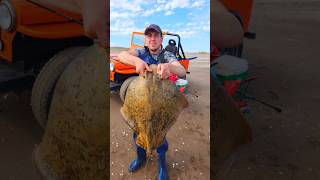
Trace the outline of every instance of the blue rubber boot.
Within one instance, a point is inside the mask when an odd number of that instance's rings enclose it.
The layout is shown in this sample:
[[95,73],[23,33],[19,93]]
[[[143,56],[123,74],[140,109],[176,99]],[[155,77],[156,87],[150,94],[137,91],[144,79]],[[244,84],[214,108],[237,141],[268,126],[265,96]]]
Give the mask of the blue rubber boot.
[[136,146],[137,156],[138,157],[134,160],[132,162],[129,167],[129,172],[134,172],[138,170],[143,164],[146,160],[146,153],[145,149],[144,149],[136,144],[136,141],[137,135],[135,132],[133,135],[134,142]]
[[158,157],[158,161],[159,171],[158,180],[168,180],[167,164],[166,161],[166,153],[168,149],[168,143],[165,137],[164,143],[157,148]]

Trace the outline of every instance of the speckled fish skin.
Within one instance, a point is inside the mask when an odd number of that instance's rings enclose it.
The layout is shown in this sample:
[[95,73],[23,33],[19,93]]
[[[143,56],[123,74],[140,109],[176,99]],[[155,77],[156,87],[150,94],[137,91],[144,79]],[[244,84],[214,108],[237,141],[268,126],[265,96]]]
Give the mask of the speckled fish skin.
[[106,50],[95,45],[89,47],[79,54],[71,64],[67,67],[57,83],[52,101],[46,130],[43,139],[35,151],[34,157],[37,167],[44,179],[51,179],[55,180],[66,179],[73,179],[82,180],[95,179],[99,180],[106,179],[109,175],[107,170],[109,162],[107,157],[109,142],[109,124],[108,120],[109,112],[109,108],[107,79],[108,75],[107,66],[108,61]]
[[167,132],[177,119],[183,109],[188,106],[188,102],[182,93],[178,91],[173,83],[168,80],[163,80],[159,78],[158,74],[156,74],[156,65],[150,67],[154,70],[151,72],[147,72],[134,80],[133,80],[128,88],[124,104],[121,110],[128,124],[133,125],[133,129],[138,133],[137,144],[146,149],[149,154],[156,148],[163,143],[164,138]]

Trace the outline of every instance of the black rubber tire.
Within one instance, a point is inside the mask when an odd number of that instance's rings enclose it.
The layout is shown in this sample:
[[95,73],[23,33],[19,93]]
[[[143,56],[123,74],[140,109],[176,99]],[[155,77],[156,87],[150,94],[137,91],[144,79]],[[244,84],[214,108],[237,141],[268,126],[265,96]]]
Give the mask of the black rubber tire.
[[33,112],[35,117],[40,125],[45,128],[47,123],[49,110],[52,97],[56,83],[61,75],[65,69],[79,53],[87,47],[72,47],[62,51],[58,53],[49,60],[42,68],[35,81],[33,85],[31,97],[31,103]]
[[122,84],[120,88],[120,92],[119,95],[120,93],[120,97],[123,103],[125,100],[126,93],[129,86],[132,81],[137,78],[137,76],[133,76],[128,78],[122,83]]

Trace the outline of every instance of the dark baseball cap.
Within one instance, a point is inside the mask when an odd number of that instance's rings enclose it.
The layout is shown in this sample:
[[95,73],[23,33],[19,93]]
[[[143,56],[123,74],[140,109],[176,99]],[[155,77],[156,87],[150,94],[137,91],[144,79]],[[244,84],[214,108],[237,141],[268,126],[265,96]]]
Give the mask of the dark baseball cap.
[[162,31],[160,27],[158,25],[154,24],[151,24],[147,26],[144,32],[145,35],[147,35],[147,33],[151,31],[155,31],[159,33],[160,33],[161,37],[162,35]]

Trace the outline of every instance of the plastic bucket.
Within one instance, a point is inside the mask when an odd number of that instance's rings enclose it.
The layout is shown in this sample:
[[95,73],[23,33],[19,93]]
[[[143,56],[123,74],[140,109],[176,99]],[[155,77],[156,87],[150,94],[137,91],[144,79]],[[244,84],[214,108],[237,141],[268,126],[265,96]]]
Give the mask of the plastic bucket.
[[[237,80],[243,81],[247,79],[248,77],[248,64],[247,60],[233,56],[225,55],[216,59],[217,64],[215,67],[217,78],[223,85],[225,81],[239,81]],[[244,86],[240,87],[241,92],[242,91],[246,90]]]
[[188,81],[184,79],[178,79],[176,82],[176,88],[186,96],[188,92]]

